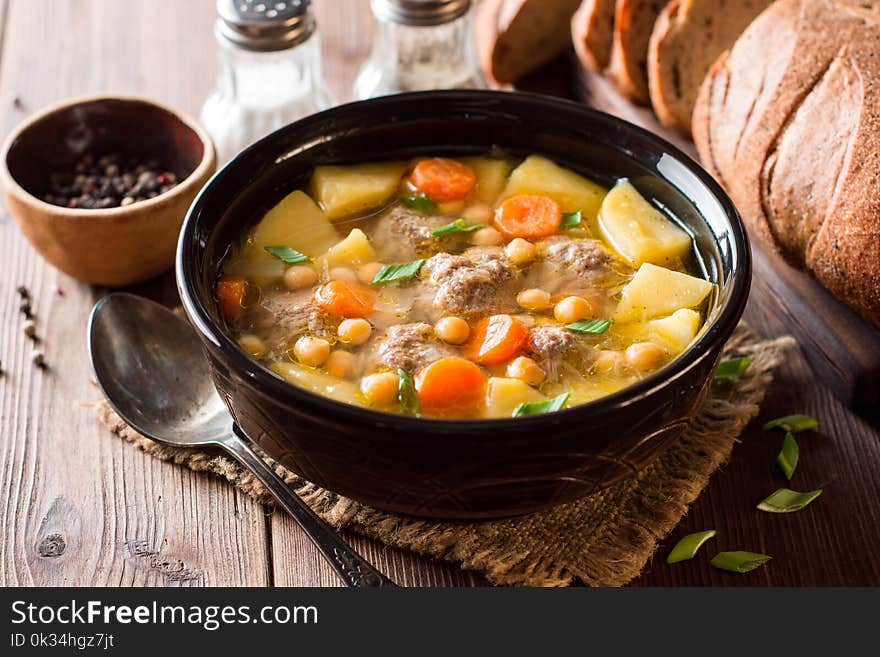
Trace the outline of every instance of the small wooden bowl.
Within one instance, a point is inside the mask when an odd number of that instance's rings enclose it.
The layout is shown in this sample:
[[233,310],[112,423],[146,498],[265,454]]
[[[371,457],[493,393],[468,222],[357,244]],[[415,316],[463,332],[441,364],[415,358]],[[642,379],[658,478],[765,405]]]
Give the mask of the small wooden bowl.
[[[110,286],[124,286],[151,278],[172,266],[180,226],[195,196],[216,169],[215,149],[205,131],[193,120],[171,108],[142,97],[114,95],[74,99],[48,108],[27,120],[6,139],[0,159],[0,176],[7,208],[24,235],[46,260],[68,275],[87,282]],[[101,155],[113,152],[158,160],[175,174],[180,183],[166,193],[127,206],[104,209],[70,209],[45,202],[40,198],[48,191],[51,172],[70,169],[83,154]]]

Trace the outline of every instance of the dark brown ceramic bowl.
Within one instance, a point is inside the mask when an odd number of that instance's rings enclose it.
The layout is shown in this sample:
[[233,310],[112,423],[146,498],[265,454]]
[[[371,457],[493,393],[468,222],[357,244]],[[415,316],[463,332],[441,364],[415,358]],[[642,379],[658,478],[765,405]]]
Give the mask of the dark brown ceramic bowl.
[[[241,153],[214,177],[194,202],[181,232],[177,260],[177,281],[186,312],[203,340],[216,385],[234,417],[239,431],[287,467],[317,484],[375,507],[414,515],[466,519],[516,515],[578,498],[639,472],[679,437],[707,390],[722,347],[741,317],[750,284],[750,256],[746,235],[733,205],[708,174],[669,143],[626,122],[567,101],[522,94],[480,91],[444,91],[391,96],[334,108],[283,128]],[[514,419],[452,420],[413,418],[346,405],[293,386],[249,358],[225,332],[212,291],[227,246],[285,194],[306,183],[312,167],[321,164],[405,158],[426,154],[484,153],[495,145],[515,154],[540,153],[608,184],[622,175],[665,206],[695,237],[697,260],[718,288],[705,331],[681,357],[637,384],[600,400],[551,414]]]
[[[8,209],[24,235],[44,258],[60,270],[82,281],[111,286],[122,286],[148,279],[171,267],[181,223],[196,194],[215,171],[216,160],[211,140],[198,124],[176,110],[143,97],[115,95],[73,99],[48,108],[29,118],[8,137],[0,155],[0,176]],[[112,152],[157,159],[175,173],[180,183],[164,194],[126,206],[103,209],[73,209],[46,203],[40,198],[48,191],[50,173],[68,169],[84,154],[103,154]]]

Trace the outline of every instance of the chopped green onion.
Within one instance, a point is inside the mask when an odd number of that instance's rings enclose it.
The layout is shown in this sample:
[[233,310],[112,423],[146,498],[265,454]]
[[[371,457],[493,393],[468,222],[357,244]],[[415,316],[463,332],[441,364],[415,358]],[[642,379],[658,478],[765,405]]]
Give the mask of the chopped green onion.
[[562,215],[560,226],[563,229],[575,228],[581,225],[582,218],[582,214],[580,210],[572,212],[564,213]]
[[459,218],[452,222],[436,229],[431,232],[432,235],[439,236],[456,233],[465,233],[475,231],[482,227],[480,224],[470,224],[462,218]]
[[776,461],[782,471],[788,480],[791,480],[799,459],[799,447],[792,433],[786,432],[781,450],[777,456]]
[[732,551],[728,552],[719,552],[709,563],[716,568],[732,572],[741,573],[749,572],[767,563],[772,557],[763,554],[744,551]]
[[609,320],[582,320],[569,324],[565,325],[565,328],[573,332],[587,334],[604,334],[612,326],[613,322]]
[[667,558],[667,563],[672,564],[691,559],[695,556],[700,547],[708,540],[716,535],[716,530],[708,530],[706,531],[689,534],[680,539],[669,554]]
[[781,428],[787,432],[792,433],[796,433],[811,429],[818,427],[818,421],[811,417],[806,415],[791,415],[776,419],[766,423],[763,428],[765,430],[776,428]]
[[404,369],[398,369],[399,382],[398,389],[398,397],[402,412],[408,415],[414,415],[418,414],[420,409],[418,396],[411,376]]
[[754,360],[750,357],[741,357],[734,359],[723,361],[717,366],[714,376],[715,382],[733,382],[739,380]]
[[570,393],[564,393],[552,399],[534,402],[525,402],[518,405],[513,412],[513,417],[519,417],[528,415],[539,414],[558,411],[562,409],[570,397]]
[[265,247],[265,251],[278,258],[287,264],[296,264],[304,262],[309,262],[311,259],[307,256],[295,250],[288,246],[279,245],[277,246],[269,246]]
[[402,281],[411,279],[416,276],[424,263],[425,263],[425,258],[410,262],[386,265],[381,268],[370,283],[376,285],[396,281]]
[[758,509],[766,512],[777,513],[781,513],[794,512],[802,509],[808,505],[822,494],[822,489],[806,492],[798,492],[785,488],[781,488],[770,495],[757,505]]
[[408,207],[422,214],[429,214],[437,211],[437,206],[427,195],[423,194],[414,194],[403,196],[401,197],[401,201]]

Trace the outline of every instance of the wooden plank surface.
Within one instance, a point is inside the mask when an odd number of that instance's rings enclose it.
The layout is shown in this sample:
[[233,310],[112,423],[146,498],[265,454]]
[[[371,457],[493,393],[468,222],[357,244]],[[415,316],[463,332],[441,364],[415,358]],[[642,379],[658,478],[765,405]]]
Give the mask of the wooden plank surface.
[[[5,213],[0,218],[0,254],[5,266],[0,282],[0,355],[5,373],[0,380],[0,518],[4,531],[0,554],[0,584],[262,585],[337,585],[335,578],[293,522],[276,512],[267,518],[263,509],[219,482],[149,458],[108,435],[80,402],[98,397],[90,385],[83,330],[90,306],[105,290],[79,284],[46,265],[26,243]],[[795,481],[799,487],[826,486],[826,494],[806,511],[782,517],[758,513],[753,504],[783,483],[774,463],[780,437],[751,426],[732,457],[666,544],[691,531],[715,527],[720,537],[708,547],[765,551],[775,557],[770,566],[743,577],[712,570],[704,561],[666,567],[662,551],[635,585],[725,584],[762,585],[880,584],[880,503],[880,430],[841,406],[828,391],[817,386],[802,356],[795,352],[783,366],[760,418],[805,411],[821,419],[823,431],[801,439],[802,459]],[[5,133],[30,112],[65,97],[98,91],[132,91],[156,97],[195,114],[214,76],[213,0],[145,4],[115,0],[55,0],[51,3],[0,0],[3,20],[0,59],[0,116]],[[327,78],[338,100],[346,100],[358,66],[369,48],[371,23],[364,0],[322,0],[317,6]],[[356,537],[358,548],[400,583],[408,585],[469,585],[485,583],[478,576]],[[20,330],[14,287],[22,282],[32,289],[50,371],[42,374],[27,362],[29,345]],[[760,257],[747,317],[759,332],[772,337],[788,331],[773,293],[761,275]],[[172,305],[176,299],[172,278],[168,275],[134,289]],[[639,119],[650,126],[649,113]]]

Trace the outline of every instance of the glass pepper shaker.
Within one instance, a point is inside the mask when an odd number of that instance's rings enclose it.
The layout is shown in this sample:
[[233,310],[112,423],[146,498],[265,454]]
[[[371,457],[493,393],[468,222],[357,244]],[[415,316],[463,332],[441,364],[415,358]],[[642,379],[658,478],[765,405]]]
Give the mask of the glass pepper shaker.
[[201,110],[201,120],[214,141],[220,161],[226,161],[243,148],[276,129],[297,119],[331,106],[333,99],[324,81],[318,35],[309,0],[217,0],[217,18],[215,29],[219,59],[217,83]]
[[354,96],[359,99],[407,91],[450,88],[486,88],[486,83],[479,66],[472,40],[471,25],[471,0],[370,0],[375,20],[374,42],[371,54],[359,73],[354,86]]

